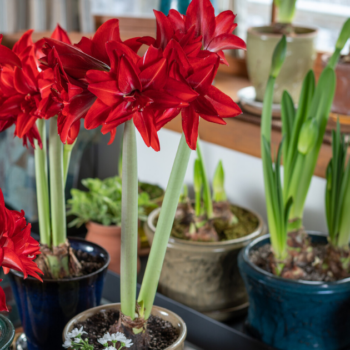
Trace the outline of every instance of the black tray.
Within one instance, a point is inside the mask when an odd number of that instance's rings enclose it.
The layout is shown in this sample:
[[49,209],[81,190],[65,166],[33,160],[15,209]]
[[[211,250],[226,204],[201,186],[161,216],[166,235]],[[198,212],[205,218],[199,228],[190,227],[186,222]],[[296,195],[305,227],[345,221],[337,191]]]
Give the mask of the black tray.
[[[214,320],[188,307],[162,295],[157,292],[155,300],[155,305],[171,310],[180,316],[186,323],[188,330],[187,340],[203,350],[230,350],[234,349],[241,350],[272,350],[272,348],[229,326]],[[120,301],[120,276],[108,270],[102,297],[112,303]],[[138,292],[140,287],[138,284]]]

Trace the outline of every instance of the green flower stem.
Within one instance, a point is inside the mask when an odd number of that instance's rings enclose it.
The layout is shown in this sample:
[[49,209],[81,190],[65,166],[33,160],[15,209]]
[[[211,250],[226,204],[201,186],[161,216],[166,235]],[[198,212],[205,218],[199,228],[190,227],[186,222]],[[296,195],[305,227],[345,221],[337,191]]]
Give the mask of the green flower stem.
[[52,224],[52,243],[54,247],[58,246],[66,241],[66,236],[67,232],[66,223],[65,198],[64,187],[63,162],[63,146],[57,131],[57,117],[50,119],[49,142],[50,177],[51,212]]
[[275,2],[278,8],[277,21],[277,22],[281,23],[285,23],[287,24],[292,23],[295,14],[296,6],[296,1],[298,0],[275,0]]
[[209,219],[213,217],[213,204],[211,195],[210,186],[206,172],[201,150],[200,141],[199,137],[198,136],[197,145],[197,153],[200,164],[203,181],[204,188],[203,189],[204,206],[207,216]]
[[141,288],[138,300],[140,305],[144,308],[146,320],[150,316],[156,292],[165,255],[168,241],[171,231],[182,187],[190,156],[191,151],[186,142],[184,134],[183,133],[180,142],[169,180],[156,229],[153,242]]
[[48,186],[47,163],[46,130],[45,123],[45,119],[38,119],[36,123],[38,128],[42,142],[42,150],[39,146],[37,140],[35,140],[35,149],[34,153],[35,163],[36,183],[37,193],[38,216],[39,218],[40,240],[41,243],[46,245],[51,246],[51,234],[50,211]]
[[76,142],[76,141],[72,144],[64,144],[63,147],[63,170],[64,180],[64,184],[66,184],[68,172],[71,156],[72,151]]
[[132,119],[124,123],[123,148],[122,185],[122,211],[121,234],[121,309],[123,314],[133,319],[135,318],[136,302],[137,266],[137,251],[138,229],[138,185],[137,162],[137,149],[135,127]]

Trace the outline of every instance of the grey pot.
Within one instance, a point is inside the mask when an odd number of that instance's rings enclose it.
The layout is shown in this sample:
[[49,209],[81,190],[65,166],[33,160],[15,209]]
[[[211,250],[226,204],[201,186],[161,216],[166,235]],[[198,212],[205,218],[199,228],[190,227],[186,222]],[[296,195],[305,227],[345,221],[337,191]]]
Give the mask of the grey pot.
[[[295,27],[296,34],[292,36],[287,36],[287,54],[280,73],[276,80],[273,102],[280,105],[282,95],[284,90],[288,90],[296,104],[298,102],[303,80],[308,71],[312,69],[314,61],[316,57],[315,42],[317,35],[317,30],[312,28],[299,27]],[[248,29],[247,42],[247,66],[250,79],[256,91],[256,100],[263,101],[266,85],[268,80],[273,52],[282,35],[272,33],[272,28],[268,26],[254,27]]]
[[[218,242],[192,242],[170,237],[159,283],[159,291],[168,297],[220,321],[226,320],[248,308],[248,299],[244,284],[239,272],[237,262],[237,257],[241,249],[257,237],[265,233],[265,225],[259,214],[252,212],[259,220],[259,224],[256,230],[247,236],[233,240]],[[159,214],[160,207],[150,214],[145,225],[145,231],[151,245],[155,231],[155,220]]]

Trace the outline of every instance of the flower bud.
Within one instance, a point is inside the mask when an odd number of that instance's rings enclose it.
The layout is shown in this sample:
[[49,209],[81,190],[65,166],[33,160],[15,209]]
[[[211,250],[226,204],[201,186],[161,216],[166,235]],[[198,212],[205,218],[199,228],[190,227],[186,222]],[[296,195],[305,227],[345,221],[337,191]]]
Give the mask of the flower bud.
[[286,37],[287,36],[283,35],[282,39],[279,41],[275,49],[273,54],[271,67],[270,72],[270,76],[274,77],[275,78],[279,75],[280,71],[286,56],[287,44]]
[[317,121],[313,118],[308,118],[304,123],[301,129],[298,142],[298,151],[303,154],[306,155],[315,145],[318,139],[319,129]]
[[202,177],[200,160],[198,159],[196,159],[194,165],[194,191],[196,192],[200,192],[202,188],[202,182],[203,184]]
[[343,24],[340,34],[336,43],[336,49],[341,50],[342,50],[345,45],[347,41],[350,37],[350,18]]
[[224,178],[225,176],[222,161],[220,160],[216,169],[213,180],[213,196],[215,201],[222,201],[226,200],[226,195],[224,187]]

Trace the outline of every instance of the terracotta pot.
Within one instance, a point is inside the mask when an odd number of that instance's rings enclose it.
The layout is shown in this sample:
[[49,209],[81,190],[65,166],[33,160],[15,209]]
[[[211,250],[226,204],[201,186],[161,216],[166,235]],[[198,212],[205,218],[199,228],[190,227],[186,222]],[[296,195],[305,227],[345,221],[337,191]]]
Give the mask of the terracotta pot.
[[[179,316],[172,312],[166,309],[157,306],[153,306],[152,311],[152,315],[162,318],[164,320],[168,321],[175,327],[179,330],[179,336],[175,343],[163,350],[183,350],[187,333],[187,328],[185,323]],[[75,323],[85,321],[89,317],[99,312],[104,312],[108,310],[112,309],[120,311],[120,303],[104,305],[98,307],[92,308],[79,314],[73,318],[69,321],[64,329],[63,334],[63,342],[66,340],[66,336],[68,332],[72,331]]]
[[[88,231],[86,238],[87,241],[93,242],[101,246],[106,249],[110,256],[110,263],[108,269],[120,275],[120,267],[121,245],[121,226],[106,226],[92,222],[85,224]],[[138,256],[137,267],[137,271],[139,272],[141,268],[141,262]],[[138,248],[140,248],[140,241],[138,241]]]
[[[159,282],[159,292],[179,302],[218,320],[226,320],[246,310],[248,306],[248,299],[244,284],[239,272],[237,262],[237,257],[241,249],[257,237],[265,232],[265,225],[261,217],[253,212],[259,221],[257,229],[247,236],[233,240],[217,242],[193,242],[170,237]],[[155,221],[161,209],[156,209],[150,215],[145,230],[151,244],[152,243],[155,231]]]
[[[308,71],[312,69],[314,61],[316,57],[315,45],[315,41],[317,34],[317,30],[311,28],[295,27],[296,35],[287,37],[287,54],[280,73],[276,80],[273,102],[280,105],[283,91],[287,90],[292,96],[294,103],[298,102],[303,80]],[[265,26],[261,27],[248,28],[247,45],[247,66],[250,79],[256,91],[256,100],[263,101],[266,86],[269,74],[273,52],[278,42],[282,36],[281,34],[273,34],[271,26]]]
[[[335,70],[336,74],[336,90],[332,106],[332,112],[338,114],[345,116],[350,116],[350,62],[344,63],[346,62],[338,62]],[[322,62],[324,68],[326,66],[330,57],[330,56],[326,54],[322,56]]]

